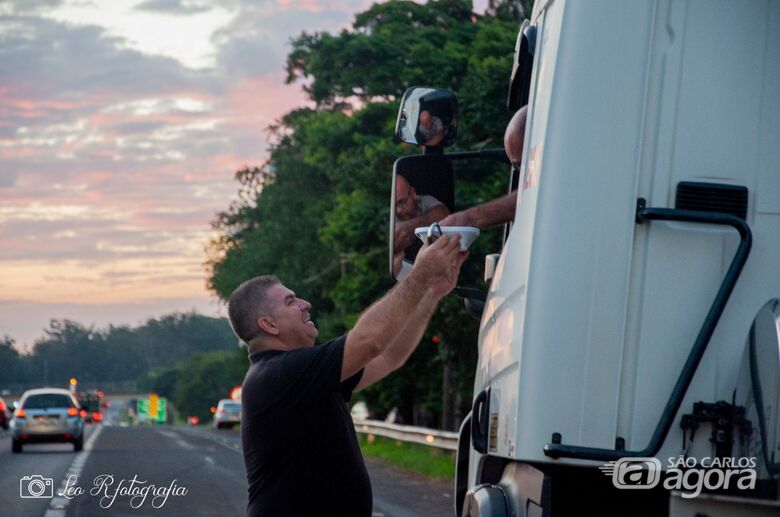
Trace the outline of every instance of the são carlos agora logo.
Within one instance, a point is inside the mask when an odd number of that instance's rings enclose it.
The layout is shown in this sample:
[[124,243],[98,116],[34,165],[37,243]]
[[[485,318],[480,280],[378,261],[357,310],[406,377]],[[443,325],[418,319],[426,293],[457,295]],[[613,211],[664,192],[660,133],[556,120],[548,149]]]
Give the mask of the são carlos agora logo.
[[754,490],[757,478],[756,457],[730,458],[704,458],[700,460],[690,457],[669,457],[665,477],[661,461],[652,457],[625,457],[605,464],[598,469],[611,478],[614,486],[619,489],[652,489],[662,483],[665,489],[681,491],[682,498],[694,498],[701,494],[703,489],[716,490],[735,488],[742,490]]

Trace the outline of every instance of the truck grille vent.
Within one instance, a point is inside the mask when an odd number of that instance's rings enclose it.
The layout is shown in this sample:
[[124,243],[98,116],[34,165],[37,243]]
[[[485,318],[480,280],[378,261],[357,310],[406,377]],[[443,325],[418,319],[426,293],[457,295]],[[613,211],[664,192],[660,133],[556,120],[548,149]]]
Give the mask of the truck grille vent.
[[748,191],[747,187],[714,183],[692,182],[681,182],[677,184],[675,208],[680,209],[728,213],[746,219],[748,200]]

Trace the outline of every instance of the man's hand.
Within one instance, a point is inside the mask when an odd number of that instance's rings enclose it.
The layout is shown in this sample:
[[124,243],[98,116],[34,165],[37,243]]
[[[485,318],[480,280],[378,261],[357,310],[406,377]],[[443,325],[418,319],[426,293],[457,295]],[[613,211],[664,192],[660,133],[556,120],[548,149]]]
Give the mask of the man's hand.
[[443,235],[430,245],[424,245],[419,252],[412,271],[417,273],[427,285],[429,289],[428,293],[437,301],[450,292],[455,286],[460,269],[469,253],[460,251],[460,234],[451,235]]
[[414,219],[409,221],[400,221],[395,223],[394,242],[394,252],[402,251],[414,243],[416,236],[414,232],[416,223]]
[[456,258],[456,262],[451,266],[447,277],[430,288],[427,294],[431,296],[433,300],[438,301],[451,292],[457,284],[457,280],[462,266],[469,254],[468,251],[459,251]]

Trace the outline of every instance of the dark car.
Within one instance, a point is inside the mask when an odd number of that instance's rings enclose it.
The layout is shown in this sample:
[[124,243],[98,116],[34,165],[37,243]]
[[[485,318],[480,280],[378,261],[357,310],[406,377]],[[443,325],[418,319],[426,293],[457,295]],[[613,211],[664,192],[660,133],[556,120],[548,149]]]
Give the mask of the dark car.
[[103,391],[94,391],[92,392],[82,392],[77,394],[77,399],[82,410],[82,415],[86,423],[101,423],[103,420],[103,415],[102,411],[104,407],[103,396]]

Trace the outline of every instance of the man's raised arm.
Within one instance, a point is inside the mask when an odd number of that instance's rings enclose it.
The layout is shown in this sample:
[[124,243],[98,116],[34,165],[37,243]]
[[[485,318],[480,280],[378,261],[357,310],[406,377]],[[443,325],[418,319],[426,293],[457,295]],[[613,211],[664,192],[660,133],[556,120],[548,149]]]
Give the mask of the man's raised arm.
[[[412,271],[383,297],[368,308],[360,317],[352,330],[347,334],[342,365],[341,380],[347,379],[362,369],[373,359],[381,355],[403,332],[410,319],[419,316],[418,308],[423,308],[423,314],[433,311],[438,300],[448,292],[454,285],[453,277],[457,278],[462,259],[459,259],[460,241],[459,235],[450,237],[445,235],[429,246],[424,247],[419,254]],[[425,324],[430,317],[429,313],[425,319]],[[428,306],[433,301],[433,308]]]
[[367,364],[355,391],[368,387],[402,366],[417,347],[440,300],[453,289],[456,284],[461,265],[468,256],[468,252],[460,252],[457,259],[457,263],[450,276],[447,280],[434,287],[430,288],[417,304],[413,312],[409,315],[403,328],[388,345],[382,353]]

